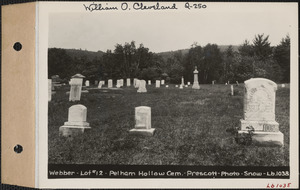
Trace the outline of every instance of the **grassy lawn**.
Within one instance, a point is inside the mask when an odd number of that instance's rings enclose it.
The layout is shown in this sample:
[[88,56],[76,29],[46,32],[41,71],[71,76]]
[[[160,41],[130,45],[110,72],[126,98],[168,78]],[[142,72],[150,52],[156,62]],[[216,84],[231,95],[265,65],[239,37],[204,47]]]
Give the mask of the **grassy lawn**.
[[[246,146],[237,144],[234,139],[233,129],[240,126],[240,121],[243,117],[243,83],[239,86],[235,86],[236,96],[230,96],[230,85],[201,85],[201,90],[195,90],[190,87],[182,89],[176,88],[173,84],[168,88],[162,87],[156,90],[155,85],[147,86],[148,93],[139,94],[134,87],[126,87],[120,90],[96,89],[83,94],[80,103],[87,107],[87,119],[92,129],[81,135],[71,140],[59,136],[59,129],[67,120],[69,107],[76,104],[68,101],[69,96],[65,93],[70,90],[69,86],[58,88],[49,105],[49,123],[48,127],[49,145],[49,163],[56,164],[115,164],[167,165],[244,166],[289,166],[289,112],[290,92],[289,85],[285,88],[278,87],[276,95],[276,120],[279,124],[280,131],[284,134],[284,147],[260,147],[253,145]],[[138,106],[151,106],[152,120],[152,128],[157,129],[153,137],[133,136],[129,134],[129,130],[134,128],[134,109]]]

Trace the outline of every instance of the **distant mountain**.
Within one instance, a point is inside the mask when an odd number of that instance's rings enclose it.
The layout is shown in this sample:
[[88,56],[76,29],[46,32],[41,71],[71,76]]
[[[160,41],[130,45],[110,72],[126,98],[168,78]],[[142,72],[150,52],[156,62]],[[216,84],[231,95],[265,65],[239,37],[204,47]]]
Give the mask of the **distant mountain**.
[[97,57],[99,58],[103,56],[104,52],[100,51],[95,52],[91,51],[84,50],[78,49],[65,49],[67,54],[69,55],[73,58],[79,58],[84,56],[88,57],[86,58],[91,61],[92,60],[96,58]]
[[[187,54],[189,51],[189,49],[180,49],[182,50],[170,51],[157,53],[155,54],[161,55],[166,61],[169,57],[170,58],[176,53],[181,52],[183,56],[184,55]],[[229,45],[218,45],[219,48],[221,52],[225,52],[228,49]],[[233,51],[236,52],[239,50],[237,49],[241,46],[236,45],[232,45]]]
[[[75,58],[80,59],[81,57],[85,57],[90,61],[91,61],[97,57],[99,58],[103,56],[104,52],[100,51],[95,52],[91,51],[84,50],[78,49],[70,49],[56,48],[59,49],[65,50],[68,55],[74,59]],[[49,50],[51,49],[55,49],[53,48],[49,48]]]

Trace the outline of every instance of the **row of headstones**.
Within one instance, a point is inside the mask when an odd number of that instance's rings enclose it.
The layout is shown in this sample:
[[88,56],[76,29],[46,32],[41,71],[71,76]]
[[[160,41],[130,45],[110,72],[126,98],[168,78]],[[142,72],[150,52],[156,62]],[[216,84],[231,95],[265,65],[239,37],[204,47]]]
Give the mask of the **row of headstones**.
[[[72,137],[82,133],[87,130],[91,128],[89,124],[86,119],[87,119],[87,109],[85,106],[78,104],[79,105],[74,105],[69,108],[68,119],[68,121],[64,123],[64,125],[59,128],[59,135],[66,137]],[[133,134],[140,134],[144,135],[151,136],[154,134],[155,129],[151,127],[151,108],[146,106],[135,107],[135,126],[133,130],[132,128],[129,132]]]
[[[279,124],[275,120],[275,101],[277,86],[277,84],[267,79],[260,78],[256,78],[245,81],[244,98],[244,119],[240,120],[241,124],[241,128],[238,132],[239,137],[244,137],[245,135],[249,135],[250,130],[252,134],[251,139],[254,142],[280,145],[283,146],[284,135],[279,130]],[[86,122],[86,118],[87,110],[85,106],[81,105],[75,105],[69,108],[68,122],[59,128],[60,135],[68,137],[75,135],[73,134],[83,133],[86,129],[90,129],[89,123]],[[135,107],[135,128],[130,130],[129,133],[148,135],[153,136],[155,129],[151,128],[151,108],[145,106]]]

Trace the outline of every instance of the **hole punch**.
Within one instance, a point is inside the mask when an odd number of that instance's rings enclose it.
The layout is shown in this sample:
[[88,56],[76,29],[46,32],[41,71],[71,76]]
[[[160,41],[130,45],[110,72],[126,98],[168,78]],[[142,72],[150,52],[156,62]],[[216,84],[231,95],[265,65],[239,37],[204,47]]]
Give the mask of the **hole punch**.
[[16,51],[20,51],[22,48],[22,44],[20,42],[16,42],[13,47]]
[[14,148],[14,151],[19,154],[20,153],[23,151],[23,147],[21,145],[17,144]]

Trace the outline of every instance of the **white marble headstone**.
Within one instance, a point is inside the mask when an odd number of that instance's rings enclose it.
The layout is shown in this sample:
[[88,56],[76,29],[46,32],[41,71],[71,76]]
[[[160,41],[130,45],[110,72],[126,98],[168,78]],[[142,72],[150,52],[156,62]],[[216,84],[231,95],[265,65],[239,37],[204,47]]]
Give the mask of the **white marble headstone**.
[[241,120],[241,129],[238,133],[247,133],[247,128],[252,127],[254,130],[254,135],[252,136],[252,140],[260,142],[266,142],[266,141],[277,144],[283,145],[283,134],[279,130],[279,124],[275,120],[275,100],[276,96],[277,84],[270,80],[262,78],[253,78],[244,82],[245,86],[244,91],[244,119]]
[[128,78],[127,77],[126,84],[128,87],[131,86],[131,80],[132,79]]
[[147,92],[146,85],[146,81],[144,80],[140,80],[139,85],[139,87],[137,91],[139,93],[143,93]]
[[164,85],[165,84],[165,80],[161,80],[161,85]]
[[140,84],[140,80],[136,79],[134,87],[137,88],[138,88]]
[[48,101],[51,101],[52,95],[52,79],[48,79]]
[[148,85],[151,85],[151,80],[148,80]]
[[80,78],[72,78],[69,84],[71,85],[70,93],[69,97],[69,101],[79,101],[81,97],[82,84],[82,80],[84,79]]
[[160,80],[156,80],[156,88],[160,88]]
[[86,87],[90,86],[89,80],[86,80],[85,82],[85,86],[88,86]]
[[68,137],[72,136],[76,134],[83,133],[85,129],[90,129],[89,124],[86,120],[87,118],[87,108],[84,106],[80,104],[76,104],[78,105],[74,105],[69,108],[68,117],[68,121],[64,123],[64,126],[59,127],[59,131],[60,135],[67,137]]
[[109,79],[108,82],[108,88],[113,88],[113,83],[112,79]]

